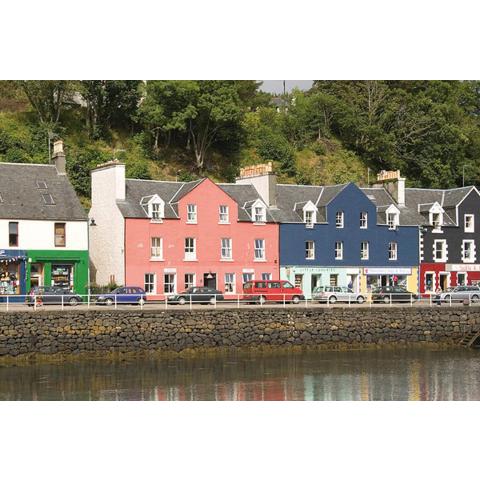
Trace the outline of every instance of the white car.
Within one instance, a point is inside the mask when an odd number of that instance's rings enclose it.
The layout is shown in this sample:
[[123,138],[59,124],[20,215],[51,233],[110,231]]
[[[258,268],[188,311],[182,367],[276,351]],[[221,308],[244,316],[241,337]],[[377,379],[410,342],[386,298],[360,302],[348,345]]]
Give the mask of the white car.
[[361,304],[365,302],[365,297],[363,294],[354,292],[352,289],[346,287],[330,286],[319,286],[314,289],[312,293],[312,298],[320,303],[327,302],[331,304],[338,302],[342,302],[357,303]]

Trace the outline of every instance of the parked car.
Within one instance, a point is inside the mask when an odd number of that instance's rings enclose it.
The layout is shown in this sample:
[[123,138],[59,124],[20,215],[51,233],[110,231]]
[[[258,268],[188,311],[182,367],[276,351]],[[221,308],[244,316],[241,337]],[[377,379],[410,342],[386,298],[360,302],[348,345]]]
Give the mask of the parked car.
[[459,286],[452,288],[447,289],[447,291],[437,294],[434,298],[434,300],[437,304],[455,302],[462,302],[465,300],[469,300],[473,302],[477,302],[480,298],[480,286],[468,285],[466,286]]
[[282,280],[253,280],[255,281],[246,282],[243,286],[243,299],[252,302],[263,304],[268,301],[277,302],[285,302],[298,303],[305,298],[303,292],[300,288],[293,286],[290,282]]
[[385,286],[375,289],[372,293],[372,302],[380,302],[388,304],[392,302],[408,302],[417,300],[417,295],[409,291],[405,288],[401,286]]
[[178,304],[183,305],[187,303],[213,304],[219,301],[223,301],[224,297],[222,292],[213,288],[207,287],[191,287],[186,290],[177,294],[168,296],[166,301],[171,304]]
[[30,292],[26,298],[26,303],[32,307],[37,299],[37,304],[40,302],[45,305],[61,305],[62,303],[65,305],[75,306],[82,302],[82,297],[67,288],[53,286],[51,287],[44,286],[40,287],[34,287]]
[[312,299],[317,301],[320,303],[327,302],[332,304],[338,302],[350,302],[362,304],[365,300],[365,296],[363,294],[354,292],[352,289],[346,287],[332,286],[319,286],[314,289],[312,293]]
[[120,287],[107,294],[102,294],[97,297],[96,304],[103,304],[109,306],[113,305],[116,301],[117,304],[144,304],[147,299],[145,290],[139,287],[131,286],[124,287]]

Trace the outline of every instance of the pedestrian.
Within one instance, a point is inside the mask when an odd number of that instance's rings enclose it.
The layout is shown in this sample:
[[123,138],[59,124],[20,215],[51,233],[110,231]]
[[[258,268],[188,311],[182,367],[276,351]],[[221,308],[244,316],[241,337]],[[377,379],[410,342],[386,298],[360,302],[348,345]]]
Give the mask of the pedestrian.
[[352,290],[353,286],[353,283],[351,279],[350,280],[348,284],[348,289]]

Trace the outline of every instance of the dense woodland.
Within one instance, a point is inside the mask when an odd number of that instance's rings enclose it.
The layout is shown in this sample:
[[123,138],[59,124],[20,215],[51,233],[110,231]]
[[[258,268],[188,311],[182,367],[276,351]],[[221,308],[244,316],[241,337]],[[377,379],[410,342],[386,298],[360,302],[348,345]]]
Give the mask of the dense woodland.
[[315,81],[310,91],[295,91],[277,98],[260,90],[261,83],[256,81],[6,81],[0,82],[0,162],[48,163],[51,143],[58,138],[65,140],[68,172],[79,195],[88,203],[90,169],[99,163],[116,158],[126,162],[128,177],[188,180],[207,175],[217,180],[233,180],[241,166],[272,160],[282,183],[327,184],[350,181],[366,184],[380,169],[400,169],[410,186],[449,187],[480,183],[480,82],[473,81]]

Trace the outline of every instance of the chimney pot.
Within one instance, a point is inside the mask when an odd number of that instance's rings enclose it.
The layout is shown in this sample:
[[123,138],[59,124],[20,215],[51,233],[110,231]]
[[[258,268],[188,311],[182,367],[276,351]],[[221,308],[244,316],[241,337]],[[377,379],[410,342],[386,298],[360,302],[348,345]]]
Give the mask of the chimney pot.
[[63,140],[58,140],[54,142],[52,159],[57,171],[57,174],[62,175],[66,175],[66,161],[64,152],[63,147]]

